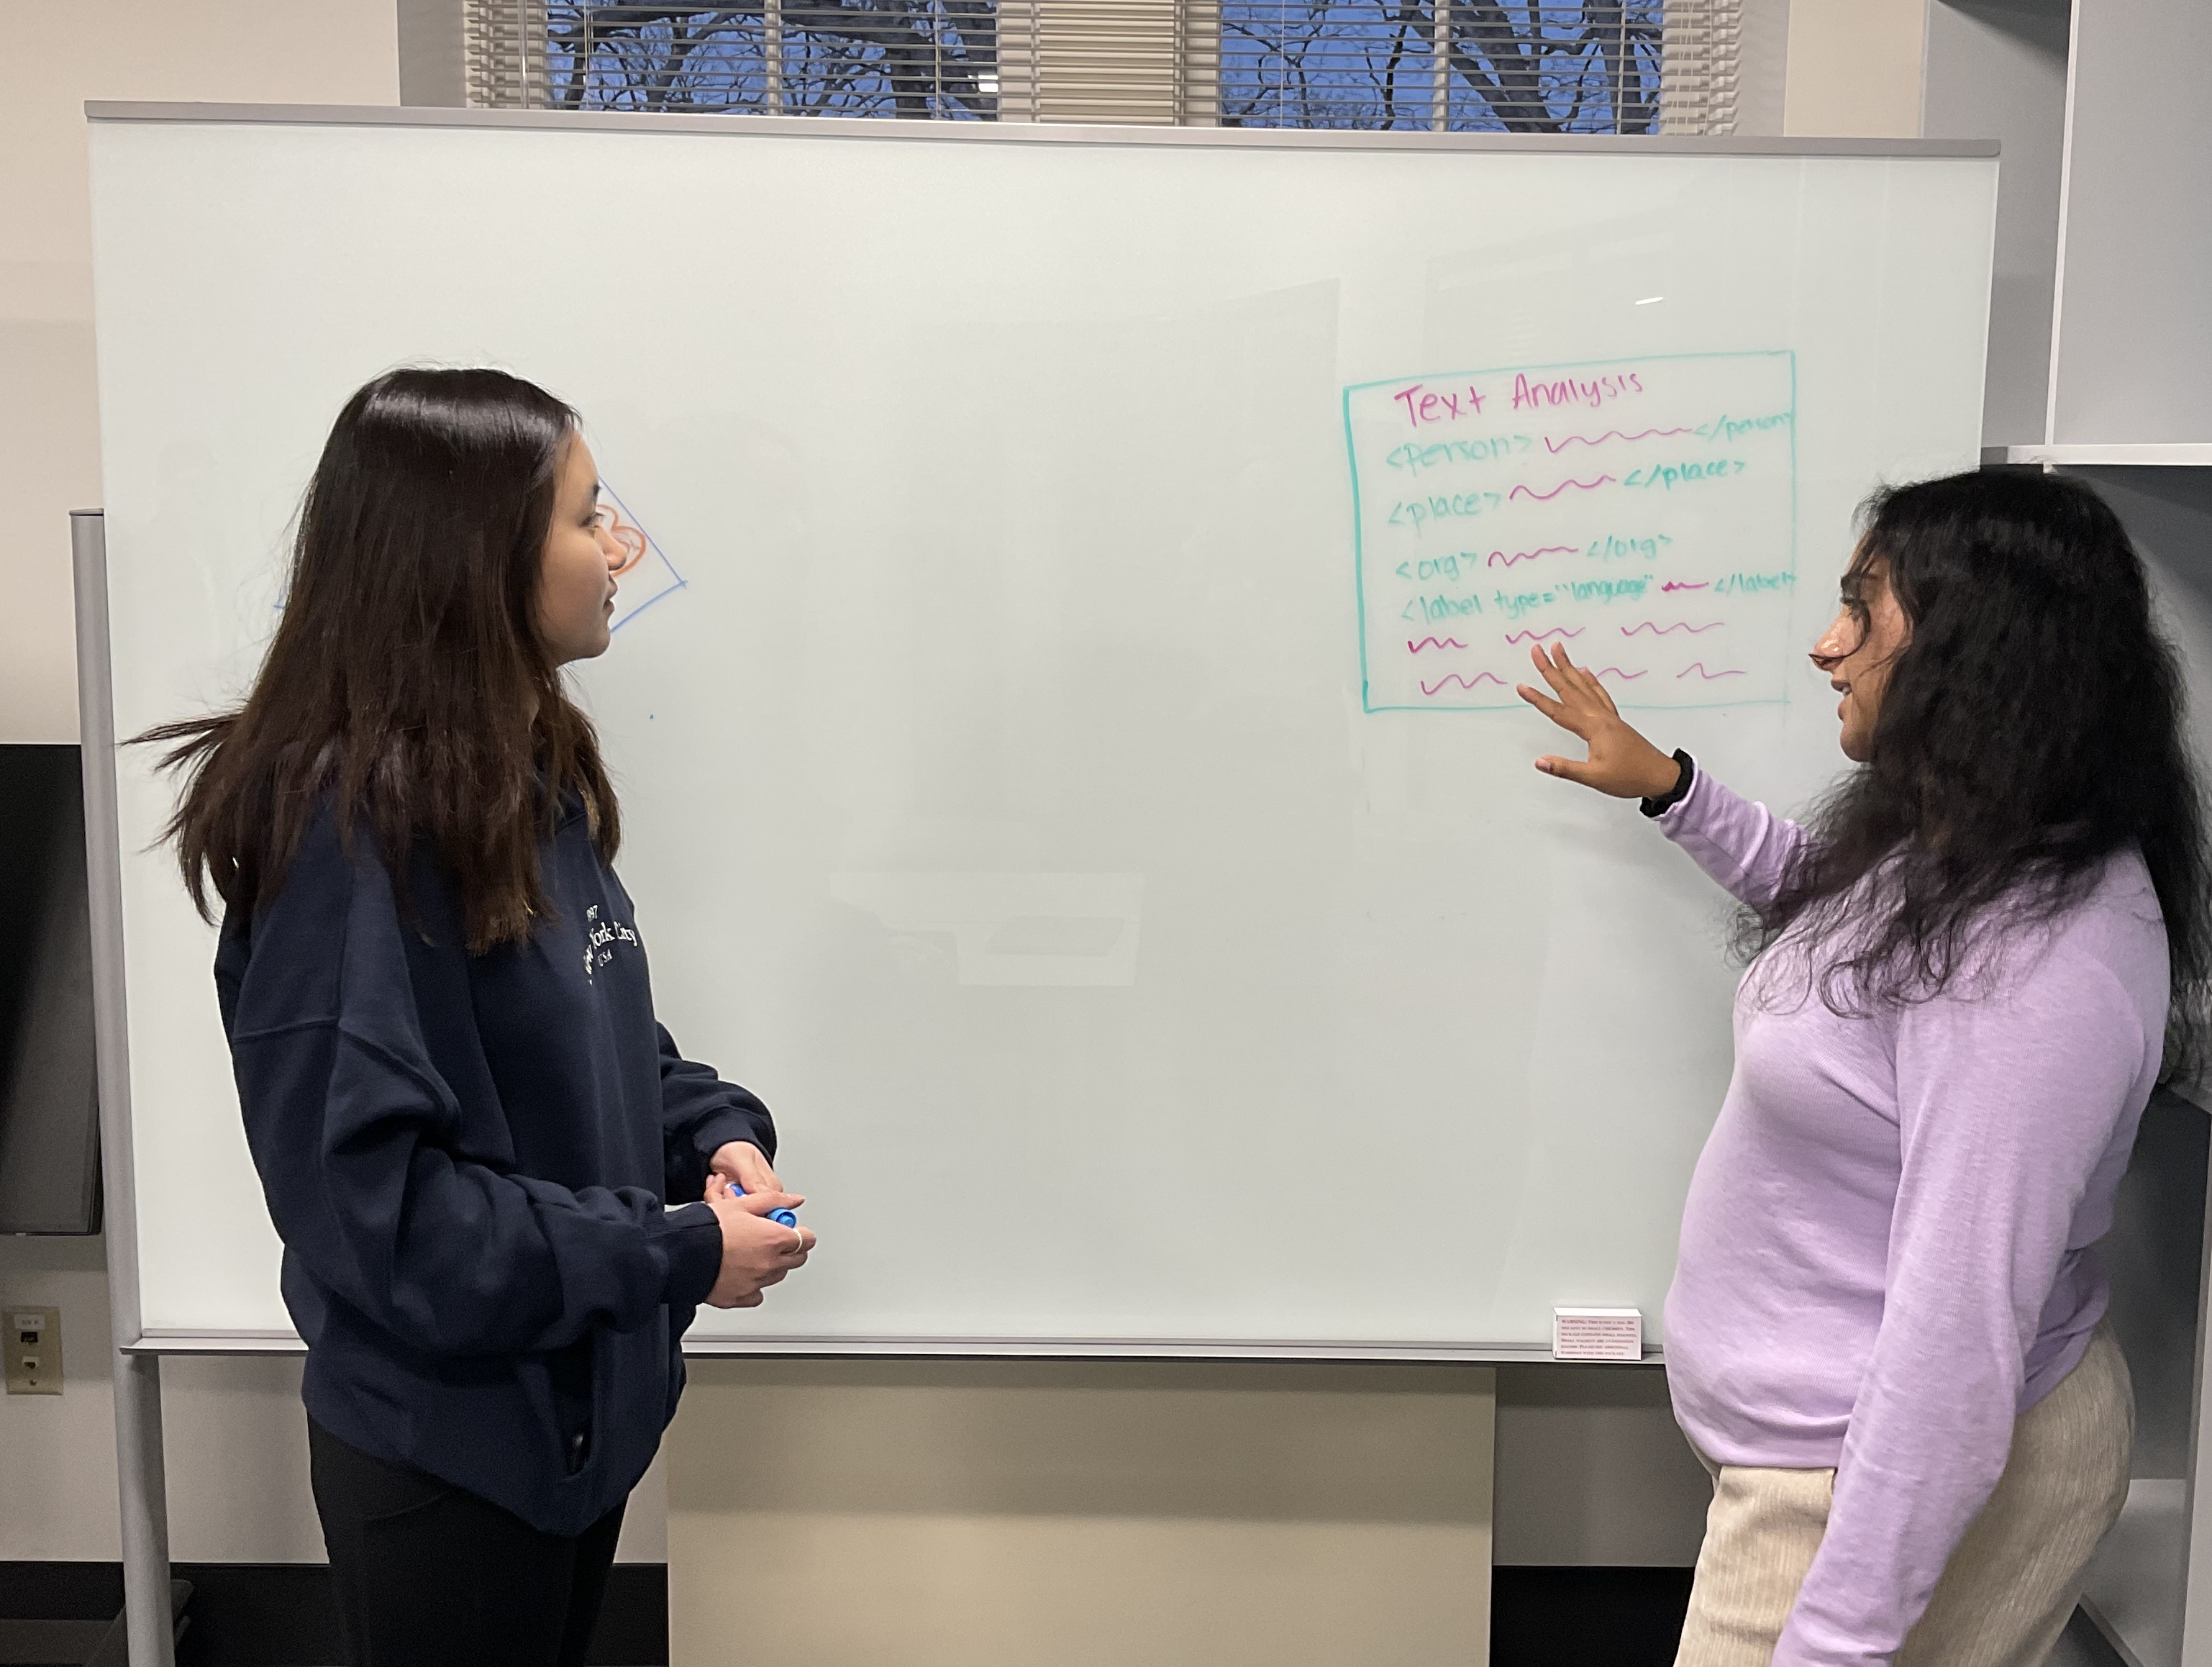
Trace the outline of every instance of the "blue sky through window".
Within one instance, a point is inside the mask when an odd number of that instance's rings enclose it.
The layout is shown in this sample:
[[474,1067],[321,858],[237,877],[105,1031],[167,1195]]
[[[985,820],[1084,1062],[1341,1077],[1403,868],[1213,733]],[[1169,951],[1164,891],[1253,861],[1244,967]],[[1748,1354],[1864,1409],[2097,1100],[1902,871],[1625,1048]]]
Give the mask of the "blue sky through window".
[[[1660,0],[1614,0],[1572,5],[1510,4],[1449,0],[1445,126],[1454,131],[1648,133],[1657,127],[1662,9]],[[1222,118],[1226,125],[1423,130],[1437,125],[1437,49],[1439,32],[1437,0],[1223,0]]]

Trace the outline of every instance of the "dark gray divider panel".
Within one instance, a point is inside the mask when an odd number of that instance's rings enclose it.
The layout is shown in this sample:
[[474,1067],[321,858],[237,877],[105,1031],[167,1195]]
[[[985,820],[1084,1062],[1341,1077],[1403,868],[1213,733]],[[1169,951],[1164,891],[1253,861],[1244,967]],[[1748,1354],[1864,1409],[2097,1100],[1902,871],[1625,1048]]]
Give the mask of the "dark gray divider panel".
[[2212,216],[2202,186],[2212,161],[2212,103],[2203,96],[2203,66],[2212,59],[2212,9],[2199,0],[2085,0],[2075,9],[2067,155],[2048,440],[2054,444],[2212,442],[2212,334],[2204,330],[2204,273],[2212,265]]
[[1984,411],[1984,445],[1992,447],[2038,443],[2045,438],[2063,149],[2070,0],[1945,0],[1928,9],[1923,125],[1928,137],[1996,137],[2002,144]]
[[2114,1231],[2103,1246],[2112,1279],[2112,1322],[2130,1365],[2137,1403],[2137,1434],[2134,1469],[2137,1477],[2172,1478],[2188,1475],[2208,1158],[2212,1158],[2212,1121],[2204,1110],[2173,1092],[2160,1091],[2147,1108],[2131,1164],[2117,1198]]
[[[2131,1166],[2118,1197],[2114,1232],[2104,1249],[2113,1275],[2113,1325],[2131,1366],[2138,1404],[2137,1477],[2179,1478],[2190,1474],[2208,1161],[2212,1156],[2212,1123],[2202,1104],[2212,1099],[2212,1082],[2180,1094],[2160,1092],[2148,1107]],[[2212,471],[2187,468],[2086,468],[2068,471],[2092,484],[2119,515],[2150,571],[2161,620],[2180,655],[2201,785],[2212,786]]]
[[85,1234],[100,1228],[97,1091],[79,750],[69,745],[0,745],[0,868],[9,899],[0,957],[0,1232]]

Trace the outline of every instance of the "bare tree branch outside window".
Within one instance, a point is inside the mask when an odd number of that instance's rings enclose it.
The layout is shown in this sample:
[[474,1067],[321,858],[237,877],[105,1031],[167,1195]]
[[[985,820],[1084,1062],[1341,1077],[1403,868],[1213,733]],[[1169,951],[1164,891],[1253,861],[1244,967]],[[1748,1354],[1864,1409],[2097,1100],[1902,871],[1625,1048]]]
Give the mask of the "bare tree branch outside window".
[[[781,107],[786,114],[994,119],[998,113],[996,0],[785,0],[779,9],[784,63]],[[766,23],[763,0],[732,6],[560,3],[550,4],[550,74],[556,107],[757,113],[768,108]]]
[[[1269,127],[1419,129],[1554,133],[1656,131],[1659,104],[1662,6],[1660,0],[1585,0],[1579,4],[1490,3],[1488,0],[1222,0],[1221,115],[1224,125]],[[1439,123],[1434,71],[1440,28],[1446,44],[1445,106]]]

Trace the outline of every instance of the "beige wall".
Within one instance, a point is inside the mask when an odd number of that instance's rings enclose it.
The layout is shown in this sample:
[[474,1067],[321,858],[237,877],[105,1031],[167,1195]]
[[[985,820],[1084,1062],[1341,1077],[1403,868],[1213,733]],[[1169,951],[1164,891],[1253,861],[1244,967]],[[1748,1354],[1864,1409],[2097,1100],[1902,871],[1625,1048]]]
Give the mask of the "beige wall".
[[12,1302],[55,1305],[62,1311],[64,1391],[58,1397],[0,1396],[0,1560],[112,1560],[118,1555],[116,1482],[104,1268],[98,1239],[0,1238],[0,1308]]
[[669,1445],[672,1660],[681,1667],[803,1658],[817,1667],[1475,1667],[1487,1659],[1495,1373],[1482,1367],[1019,1362],[767,1361],[700,1363]]
[[[119,1555],[104,1242],[97,1238],[0,1237],[0,1307],[9,1302],[58,1305],[63,1311],[65,1388],[59,1397],[0,1396],[0,1560],[113,1561]],[[179,1561],[315,1562],[325,1555],[309,1488],[297,1358],[171,1358],[161,1366],[172,1554]],[[665,1487],[658,1464],[635,1493],[619,1553],[623,1561],[665,1561]]]
[[13,621],[8,653],[0,655],[0,742],[71,742],[76,736],[67,511],[100,502],[83,106],[90,99],[392,104],[398,100],[395,0],[0,0],[0,20],[12,68],[0,115],[0,502],[8,504],[7,585]]
[[1929,0],[1790,0],[1783,132],[1801,137],[1917,137],[1921,135],[1922,76]]
[[[676,1491],[696,1519],[741,1499],[759,1513],[809,1500],[830,1518],[848,1512],[815,1477],[908,1443],[951,1442],[902,1454],[885,1476],[866,1531],[881,1535],[901,1514],[886,1499],[921,1497],[916,1469],[963,1463],[1016,1390],[1046,1390],[1030,1419],[1050,1429],[1071,1384],[1129,1385],[1132,1367],[993,1367],[700,1364],[672,1444],[681,1469]],[[1501,1369],[1496,1392],[1495,1561],[1508,1565],[1686,1566],[1695,1557],[1708,1490],[1703,1472],[1674,1427],[1657,1370],[1530,1366]],[[58,1305],[64,1311],[66,1378],[63,1396],[0,1398],[0,1560],[113,1560],[118,1554],[105,1267],[100,1239],[0,1238],[0,1301]],[[323,1559],[307,1483],[295,1360],[171,1358],[163,1369],[173,1549],[179,1561],[294,1562]],[[1097,1514],[1093,1477],[1118,1465],[1127,1424],[1066,1419],[1039,1474],[1075,1479],[1061,1515]],[[1141,1514],[1126,1494],[1114,1521],[1098,1530],[1125,1565],[1152,1552],[1176,1558],[1210,1554],[1207,1536],[1189,1531],[1187,1488]],[[626,1561],[667,1559],[669,1483],[659,1463],[634,1496],[619,1555]],[[1164,1420],[1182,1402],[1153,1389],[1244,1387],[1236,1368],[1164,1367],[1115,1402]],[[1293,1408],[1290,1438],[1301,1441],[1331,1407],[1353,1411],[1340,1369],[1321,1367],[1321,1377],[1287,1381],[1333,1386],[1321,1402],[1235,1395],[1214,1404],[1241,1418],[1256,1406]],[[937,1477],[977,1490],[940,1512],[937,1532],[989,1539],[993,1525],[960,1523],[1034,1444],[992,1459],[973,1478]],[[1201,1485],[1250,1490],[1268,1461],[1248,1445],[1228,1473],[1200,1467]],[[1431,1503],[1417,1487],[1396,1509],[1415,1527]],[[745,1525],[695,1520],[693,1543],[737,1531]],[[1404,1462],[1406,1432],[1424,1425],[1383,1420]],[[1392,1402],[1427,1416],[1456,1416],[1436,1403]],[[1465,1482],[1474,1475],[1462,1452],[1445,1463]],[[758,1462],[764,1469],[739,1486],[727,1477]],[[824,1391],[815,1407],[797,1403],[817,1380]],[[1479,1490],[1462,1503],[1471,1514],[1483,1506]]]
[[[63,1310],[64,1385],[61,1396],[0,1398],[0,1560],[115,1560],[118,1552],[109,1342],[102,1245],[99,1239],[0,1238],[0,1301],[52,1303]],[[298,1365],[289,1360],[179,1360],[163,1363],[173,1552],[179,1561],[319,1561],[323,1554],[307,1484],[304,1422],[298,1400]]]

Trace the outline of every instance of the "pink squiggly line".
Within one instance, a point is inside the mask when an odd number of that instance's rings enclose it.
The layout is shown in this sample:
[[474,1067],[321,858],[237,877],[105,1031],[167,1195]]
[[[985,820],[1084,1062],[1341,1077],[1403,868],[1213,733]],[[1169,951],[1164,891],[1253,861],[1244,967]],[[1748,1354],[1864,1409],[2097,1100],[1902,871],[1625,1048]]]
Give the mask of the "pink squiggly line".
[[1686,631],[1694,635],[1709,630],[1719,628],[1723,622],[1713,622],[1700,625],[1693,625],[1685,622],[1678,622],[1663,626],[1648,620],[1632,626],[1620,628],[1623,636],[1631,636],[1645,632],[1656,636],[1662,636],[1679,631]]
[[1696,432],[1691,428],[1682,427],[1662,429],[1650,429],[1632,435],[1613,429],[1595,438],[1571,435],[1554,446],[1549,436],[1544,436],[1544,441],[1549,451],[1555,453],[1575,442],[1594,447],[1607,439],[1617,438],[1626,441],[1632,441],[1656,435],[1668,436]]
[[1619,677],[1626,680],[1632,680],[1648,674],[1648,671],[1628,672],[1616,666],[1609,666],[1597,671],[1595,675],[1601,678],[1609,675]]
[[1407,646],[1409,653],[1417,654],[1430,648],[1464,649],[1468,646],[1456,639],[1442,639],[1431,636],[1417,642],[1408,640]]
[[1574,546],[1544,546],[1534,551],[1509,553],[1502,551],[1492,551],[1487,557],[1486,566],[1498,566],[1501,562],[1509,568],[1521,561],[1530,560],[1551,553],[1572,553]]
[[1730,676],[1747,674],[1742,670],[1734,668],[1714,672],[1708,671],[1703,662],[1694,662],[1676,674],[1678,680],[1687,676],[1693,671],[1698,673],[1703,679],[1710,681]]
[[1431,697],[1448,684],[1457,682],[1462,688],[1473,691],[1477,684],[1486,681],[1504,686],[1504,680],[1486,672],[1480,672],[1471,680],[1455,673],[1448,674],[1434,684],[1422,683],[1419,686],[1424,696]]
[[1711,581],[1685,582],[1669,581],[1662,583],[1662,592],[1667,593],[1692,590],[1700,590],[1711,587]]
[[1507,633],[1505,639],[1509,645],[1524,642],[1535,642],[1554,636],[1571,638],[1580,636],[1586,628],[1551,628],[1542,631],[1533,630]]
[[1549,492],[1538,492],[1525,484],[1516,484],[1508,494],[1509,500],[1523,496],[1547,502],[1555,498],[1570,487],[1583,490],[1595,490],[1604,484],[1617,484],[1614,477],[1601,474],[1596,480],[1586,482],[1572,478],[1566,479]]

